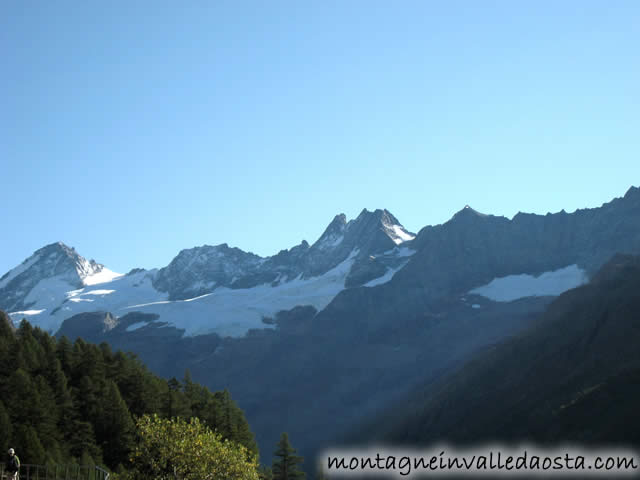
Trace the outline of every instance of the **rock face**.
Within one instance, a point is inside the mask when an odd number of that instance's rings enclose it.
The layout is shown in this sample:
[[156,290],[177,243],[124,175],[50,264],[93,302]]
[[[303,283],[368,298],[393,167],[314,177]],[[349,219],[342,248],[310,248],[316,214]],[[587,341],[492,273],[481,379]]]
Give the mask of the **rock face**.
[[119,322],[110,312],[89,312],[76,315],[66,320],[58,332],[58,336],[66,336],[73,339],[81,337],[86,340],[99,338],[117,326]]
[[372,255],[388,252],[401,243],[412,240],[414,235],[406,231],[392,214],[386,210],[377,210],[370,212],[364,209],[356,219],[347,223],[344,214],[336,216],[319,239],[310,249],[304,260],[304,276],[312,276],[334,267],[348,257],[352,252],[357,251],[356,262],[365,261]]
[[171,262],[168,266],[160,269],[154,279],[153,284],[158,290],[168,292],[171,300],[185,299],[192,298],[208,293],[221,286],[230,287],[237,280],[255,273],[262,260],[259,256],[244,252],[237,248],[230,248],[226,243],[216,246],[205,246],[182,250]]

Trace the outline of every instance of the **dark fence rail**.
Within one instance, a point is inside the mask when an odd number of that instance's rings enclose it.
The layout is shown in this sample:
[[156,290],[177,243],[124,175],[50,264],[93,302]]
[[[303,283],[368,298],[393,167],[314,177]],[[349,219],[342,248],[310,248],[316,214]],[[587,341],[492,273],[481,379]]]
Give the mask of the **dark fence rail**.
[[[22,464],[20,468],[19,477],[20,480],[109,480],[110,476],[109,472],[97,466],[65,465],[58,465],[48,466],[28,464]],[[13,477],[5,470],[5,465],[0,465],[0,480],[9,480]]]

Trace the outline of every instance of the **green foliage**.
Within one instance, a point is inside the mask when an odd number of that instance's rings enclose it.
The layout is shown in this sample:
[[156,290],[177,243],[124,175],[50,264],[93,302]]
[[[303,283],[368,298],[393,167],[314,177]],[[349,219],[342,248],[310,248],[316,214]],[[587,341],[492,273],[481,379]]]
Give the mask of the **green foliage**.
[[258,473],[259,477],[260,480],[273,480],[273,474],[271,468],[266,466],[260,466],[259,469]]
[[225,438],[245,446],[251,456],[258,456],[258,448],[253,434],[250,429],[243,412],[232,399],[230,394],[226,389],[221,392],[211,393],[208,388],[192,382],[188,371],[186,371],[183,389],[193,416],[198,418]]
[[12,445],[15,449],[23,463],[44,463],[46,460],[46,453],[37,433],[33,427],[28,425],[18,425],[15,430],[14,441]]
[[305,473],[300,469],[299,464],[303,463],[303,458],[297,455],[296,454],[296,450],[291,446],[287,433],[282,433],[280,440],[274,453],[275,457],[272,467],[273,480],[284,480],[305,479],[306,477]]
[[84,450],[81,455],[80,458],[79,464],[83,466],[94,467],[95,467],[95,462],[91,455],[89,454],[87,450]]
[[12,437],[12,425],[8,414],[1,399],[0,399],[0,452],[6,452],[9,447],[9,441]]
[[244,446],[245,458],[249,462],[257,458],[258,449],[243,413],[232,400],[228,392],[213,392],[195,383],[188,374],[183,385],[174,378],[169,382],[152,374],[135,355],[112,351],[107,344],[93,345],[78,339],[73,345],[65,336],[58,340],[23,321],[17,331],[11,327],[4,312],[0,313],[0,448],[14,447],[24,462],[37,464],[74,462],[91,459],[91,463],[105,464],[113,470],[127,464],[134,445],[136,431],[134,418],[155,413],[165,418],[178,417],[186,418],[199,417],[201,423],[225,440]]
[[130,478],[166,480],[172,479],[189,480],[258,480],[257,462],[255,458],[247,459],[247,448],[224,439],[220,435],[213,432],[196,418],[192,418],[189,422],[181,418],[163,419],[156,415],[150,416],[146,415],[137,420],[138,438],[131,457],[133,469],[129,472]]
[[97,422],[97,431],[98,437],[102,439],[102,446],[105,462],[110,465],[116,465],[124,459],[130,450],[133,442],[134,426],[132,419],[126,404],[120,394],[118,387],[113,381],[109,381],[101,397],[102,401],[102,405],[101,414]]

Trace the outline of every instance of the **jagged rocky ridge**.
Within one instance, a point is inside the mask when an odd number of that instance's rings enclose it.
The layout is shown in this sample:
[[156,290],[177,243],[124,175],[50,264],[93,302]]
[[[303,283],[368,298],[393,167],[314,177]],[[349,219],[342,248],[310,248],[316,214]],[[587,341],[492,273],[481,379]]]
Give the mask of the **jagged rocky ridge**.
[[0,284],[0,304],[16,318],[27,317],[34,323],[54,333],[65,319],[84,312],[111,311],[117,318],[133,311],[161,316],[161,322],[167,322],[189,334],[215,333],[234,336],[245,334],[249,328],[271,328],[263,319],[272,317],[279,311],[307,304],[321,310],[344,288],[362,285],[374,280],[387,281],[397,269],[406,263],[412,250],[408,247],[398,248],[400,244],[411,241],[415,236],[404,229],[395,217],[385,210],[363,211],[357,218],[348,222],[343,214],[336,216],[320,238],[311,246],[306,242],[271,257],[264,258],[227,245],[205,246],[183,250],[165,268],[149,271],[134,269],[126,275],[117,275],[93,261],[87,261],[72,249],[61,243],[52,244],[39,250],[21,265],[6,274]]
[[159,290],[168,292],[171,300],[185,299],[208,293],[216,287],[249,288],[264,284],[274,285],[298,278],[305,279],[319,276],[336,267],[352,255],[359,271],[347,274],[346,283],[351,286],[360,285],[385,273],[385,266],[397,266],[402,262],[394,261],[392,255],[378,268],[371,269],[364,274],[370,256],[390,251],[399,244],[413,239],[415,235],[408,232],[392,214],[384,209],[370,212],[365,209],[356,219],[347,222],[344,214],[337,215],[314,244],[310,246],[306,241],[288,250],[283,250],[271,257],[263,258],[236,248],[230,248],[227,244],[198,247],[181,251],[168,266],[159,270],[153,282]]

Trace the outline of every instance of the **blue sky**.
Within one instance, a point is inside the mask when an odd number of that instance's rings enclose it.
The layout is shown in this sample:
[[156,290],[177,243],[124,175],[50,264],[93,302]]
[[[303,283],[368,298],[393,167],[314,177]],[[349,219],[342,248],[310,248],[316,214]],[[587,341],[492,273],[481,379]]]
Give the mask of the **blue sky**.
[[305,240],[314,242],[337,212],[353,218],[363,209],[388,208],[409,230],[444,222],[467,203],[479,211],[511,217],[518,211],[542,213],[598,206],[640,183],[640,2],[538,1],[305,1],[150,1],[68,2],[6,1],[0,7],[0,99],[0,176],[2,180],[0,276],[46,243],[61,240],[116,271],[165,266],[182,248],[223,242],[266,256]]

